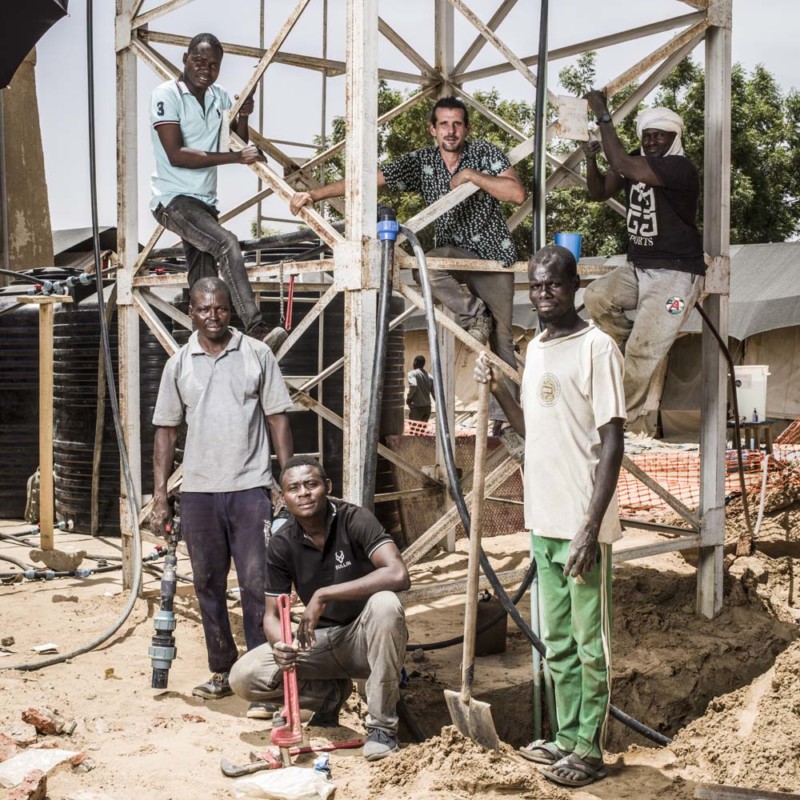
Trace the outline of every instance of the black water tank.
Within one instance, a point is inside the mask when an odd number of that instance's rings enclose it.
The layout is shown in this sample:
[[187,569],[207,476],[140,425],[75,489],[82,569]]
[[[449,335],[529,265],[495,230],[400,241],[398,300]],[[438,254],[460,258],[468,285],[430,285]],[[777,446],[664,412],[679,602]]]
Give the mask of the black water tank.
[[[101,331],[96,298],[81,303],[64,305],[55,313],[54,330],[54,470],[56,519],[71,520],[77,532],[91,533],[91,494],[96,422],[98,415],[97,391],[98,375],[98,357],[101,346]],[[152,493],[152,462],[154,430],[150,422],[161,375],[168,354],[140,320],[139,338],[140,352],[139,365],[140,377],[142,494]],[[98,534],[119,534],[120,467],[117,440],[107,387],[104,393],[104,419],[98,500]],[[118,369],[117,320],[115,312],[109,330],[114,376],[118,387]]]
[[[0,315],[0,455],[0,518],[23,519],[26,503],[27,480],[35,471],[39,463],[38,442],[38,305],[24,305]],[[4,303],[6,309],[11,303]]]

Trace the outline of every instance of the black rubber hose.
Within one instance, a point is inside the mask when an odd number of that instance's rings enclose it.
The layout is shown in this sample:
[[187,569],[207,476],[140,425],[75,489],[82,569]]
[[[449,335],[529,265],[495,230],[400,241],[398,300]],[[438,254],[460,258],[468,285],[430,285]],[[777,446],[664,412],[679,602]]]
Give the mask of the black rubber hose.
[[[377,470],[377,446],[379,441],[381,413],[384,389],[384,373],[389,329],[389,306],[391,298],[391,277],[394,254],[395,238],[382,238],[380,243],[381,247],[381,269],[379,299],[376,323],[376,337],[374,355],[374,384],[369,403],[366,433],[366,456],[364,466],[362,500],[362,506],[372,511],[374,507],[375,486]],[[380,221],[397,220],[394,211],[382,205],[379,209],[379,217]]]
[[35,278],[26,274],[14,271],[4,269],[0,269],[0,274],[14,277],[33,284],[41,284],[44,280],[40,278]]
[[[426,309],[426,319],[434,382],[434,393],[438,409],[446,409],[439,348],[428,271],[424,253],[413,231],[401,225],[401,230],[413,248],[417,261]],[[457,475],[448,421],[446,413],[437,413],[436,417],[443,450],[450,489],[463,526],[469,537],[471,531],[470,517]],[[481,567],[505,609],[518,627],[542,656],[546,659],[546,649],[544,644],[525,621],[503,587],[482,548],[480,554]],[[641,723],[631,724],[634,720],[611,704],[608,710],[611,716],[652,741],[663,746],[670,744],[671,739]]]
[[532,236],[532,254],[545,245],[546,213],[545,203],[546,193],[546,158],[545,153],[547,144],[546,133],[547,96],[548,36],[548,17],[549,7],[548,0],[540,0],[540,13],[535,102],[534,133],[533,205],[531,238]]

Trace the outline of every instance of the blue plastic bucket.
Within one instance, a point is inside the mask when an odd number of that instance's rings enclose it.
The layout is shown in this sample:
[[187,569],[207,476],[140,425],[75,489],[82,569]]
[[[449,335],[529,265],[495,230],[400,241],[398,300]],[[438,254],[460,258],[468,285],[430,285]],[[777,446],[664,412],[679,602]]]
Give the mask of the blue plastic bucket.
[[582,234],[571,232],[563,232],[554,234],[554,244],[560,246],[564,247],[572,252],[575,258],[576,262],[580,260],[582,243]]

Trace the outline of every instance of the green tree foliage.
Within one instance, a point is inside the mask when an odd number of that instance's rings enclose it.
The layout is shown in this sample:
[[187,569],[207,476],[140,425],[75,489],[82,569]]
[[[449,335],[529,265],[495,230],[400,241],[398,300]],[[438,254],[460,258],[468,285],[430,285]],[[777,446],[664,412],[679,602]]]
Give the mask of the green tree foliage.
[[[761,65],[748,74],[738,63],[732,70],[732,139],[731,240],[734,244],[785,240],[800,233],[800,93],[792,91],[784,97],[773,76]],[[589,203],[585,188],[566,184],[547,194],[547,237],[558,231],[575,231],[584,234],[583,254],[607,256],[625,252],[628,246],[623,218],[604,203]],[[704,119],[704,75],[702,67],[687,58],[663,81],[653,104],[669,106],[683,116],[685,122],[684,143],[686,154],[703,173]],[[427,127],[434,100],[421,102],[379,128],[379,161],[391,161],[408,152],[433,144]],[[476,99],[526,136],[531,136],[534,113],[532,102],[501,99],[498,91],[475,92]],[[589,51],[559,73],[560,82],[568,92],[580,96],[596,84],[595,54]],[[517,139],[475,111],[470,111],[471,138],[489,140],[507,152],[518,143]],[[401,222],[423,209],[422,199],[414,193],[383,197],[395,208]],[[379,83],[378,115],[388,112],[411,96]],[[529,216],[512,232],[521,260],[530,255],[531,220]],[[344,160],[343,151],[317,171],[316,178],[331,181],[343,176]],[[634,112],[616,130],[629,151],[638,146]],[[336,117],[328,141],[317,141],[320,151],[345,138],[345,119]],[[515,166],[522,182],[530,190],[533,184],[532,162],[529,157]],[[550,151],[563,157],[574,149],[575,142],[551,141]],[[617,108],[631,96],[637,86],[630,86],[611,99],[611,108]],[[419,236],[425,247],[432,244],[432,225]],[[507,203],[503,210],[506,217],[514,213],[515,207]],[[548,108],[548,117],[551,121],[556,110]]]
[[[750,75],[740,64],[735,64],[731,76],[731,239],[732,243],[782,242],[800,232],[800,172],[800,97],[795,90],[784,96],[773,76],[763,65],[757,65]],[[668,106],[683,116],[685,123],[684,144],[687,156],[693,160],[703,176],[704,120],[704,73],[702,68],[688,58],[663,82],[656,99],[657,104]]]

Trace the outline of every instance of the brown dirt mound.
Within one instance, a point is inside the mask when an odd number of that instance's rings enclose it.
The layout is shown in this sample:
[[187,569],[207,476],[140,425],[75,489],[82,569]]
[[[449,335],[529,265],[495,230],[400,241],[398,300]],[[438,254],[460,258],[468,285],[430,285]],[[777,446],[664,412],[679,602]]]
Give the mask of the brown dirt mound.
[[466,795],[484,795],[488,792],[511,793],[531,793],[539,800],[567,800],[571,797],[569,793],[550,784],[538,774],[536,766],[523,760],[508,745],[502,744],[499,752],[488,751],[460,734],[453,726],[446,726],[440,735],[428,740],[422,745],[413,745],[406,748],[399,754],[381,763],[370,781],[371,793],[385,792],[395,798],[418,796],[425,791],[460,792]]
[[690,724],[679,734],[671,748],[677,757],[686,763],[688,773],[706,778],[710,774],[716,782],[752,788],[788,792],[800,791],[800,643],[794,643],[778,657],[772,669],[759,677],[748,686],[713,700],[706,715]]

